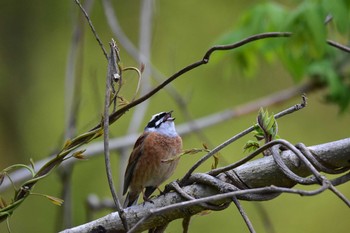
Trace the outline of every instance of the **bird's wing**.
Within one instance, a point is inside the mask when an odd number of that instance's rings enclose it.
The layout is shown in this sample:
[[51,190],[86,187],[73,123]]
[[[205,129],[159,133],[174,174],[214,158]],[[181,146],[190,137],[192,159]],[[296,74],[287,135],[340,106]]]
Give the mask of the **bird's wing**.
[[133,150],[129,158],[128,164],[125,173],[124,177],[124,181],[123,196],[127,191],[133,176],[134,172],[134,170],[139,160],[142,155],[142,151],[143,143],[145,139],[148,135],[148,133],[140,136],[137,140],[134,145]]

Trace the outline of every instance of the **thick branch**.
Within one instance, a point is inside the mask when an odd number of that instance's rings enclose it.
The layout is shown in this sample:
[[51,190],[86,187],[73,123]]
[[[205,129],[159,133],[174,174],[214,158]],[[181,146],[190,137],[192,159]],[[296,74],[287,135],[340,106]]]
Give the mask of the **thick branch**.
[[[186,193],[198,199],[203,198],[206,200],[215,200],[214,203],[219,204],[230,202],[229,196],[235,196],[239,199],[248,200],[268,200],[274,198],[281,192],[285,192],[303,195],[314,195],[327,189],[322,185],[320,189],[311,192],[296,190],[275,188],[276,186],[283,187],[293,187],[295,183],[286,177],[280,170],[270,155],[244,164],[230,171],[236,175],[249,189],[236,191],[233,193],[220,194],[218,190],[203,184],[193,184],[183,188]],[[136,224],[141,218],[146,220],[137,228],[137,232],[161,225],[173,220],[186,217],[197,213],[205,209],[199,204],[200,200],[195,200],[185,201],[177,192],[171,192],[151,200],[153,203],[148,202],[140,205],[131,207],[125,210],[125,214],[128,222],[131,226]],[[350,167],[350,138],[341,140],[310,147],[309,148],[318,160],[328,167],[337,168]],[[113,232],[124,229],[117,213],[112,213],[101,218],[74,228],[63,231],[64,233],[89,232],[100,229],[104,232]],[[297,156],[290,151],[285,151],[281,153],[282,158],[287,166],[296,173],[301,176],[307,176],[311,174],[308,168],[301,163]],[[221,173],[217,177],[217,183],[230,182],[230,177],[226,174]],[[346,177],[342,182],[346,182],[350,177]],[[214,195],[218,195],[213,199],[208,199]],[[261,198],[262,194],[266,194],[265,198]],[[253,199],[258,196],[260,198]],[[168,211],[161,211],[164,209]],[[155,214],[149,215],[151,213]]]

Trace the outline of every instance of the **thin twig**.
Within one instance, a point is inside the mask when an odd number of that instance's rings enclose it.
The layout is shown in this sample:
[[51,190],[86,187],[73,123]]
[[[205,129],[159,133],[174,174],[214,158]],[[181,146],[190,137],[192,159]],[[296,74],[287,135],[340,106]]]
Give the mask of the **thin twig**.
[[213,195],[213,196],[196,199],[178,203],[155,209],[151,209],[149,214],[146,215],[142,218],[130,229],[128,233],[136,232],[139,227],[148,219],[153,216],[163,214],[176,209],[182,209],[202,203],[207,202],[212,202],[221,201],[225,199],[230,198],[241,195],[252,194],[259,194],[280,193],[284,193],[297,194],[303,196],[311,196],[316,195],[324,191],[329,188],[329,184],[325,183],[322,186],[315,190],[308,191],[296,189],[287,188],[272,186],[266,187],[235,191],[222,194]]
[[332,46],[348,53],[350,53],[350,48],[339,43],[331,40],[327,40],[327,43]]
[[237,167],[249,161],[264,151],[268,148],[279,143],[279,141],[277,140],[273,140],[275,141],[272,141],[263,145],[253,152],[247,156],[234,163],[231,164],[224,167],[219,167],[221,168],[214,169],[208,172],[209,175],[214,176],[215,176],[223,172],[228,171]]
[[350,203],[349,199],[344,196],[346,195],[344,195],[332,185],[328,188],[340,199],[349,207],[350,207]]
[[88,14],[83,7],[79,1],[80,0],[75,0],[76,3],[79,7],[83,13],[88,22],[89,25],[98,43],[101,48],[106,59],[108,60],[108,55],[104,47],[102,42],[99,37],[96,31]]
[[106,79],[105,100],[103,123],[104,139],[104,151],[105,159],[106,171],[109,185],[112,196],[116,206],[118,206],[119,202],[116,194],[112,177],[110,162],[109,145],[109,110],[111,95],[111,89],[112,91],[111,82],[111,78],[115,70],[116,64],[116,58],[114,48],[112,44],[110,44],[111,50],[110,55],[108,59],[109,60],[108,65],[108,70]]
[[[278,148],[279,143],[278,145],[276,146],[272,146],[271,148],[271,152],[274,159],[274,160],[282,172],[290,179],[298,183],[303,184],[315,184],[317,180],[316,181],[316,177],[313,176],[304,178],[304,177],[299,176],[290,170],[285,164],[280,156]],[[280,144],[281,143],[283,142],[282,140],[278,140]]]
[[302,153],[319,171],[324,172],[328,174],[340,174],[347,171],[349,169],[345,167],[340,169],[336,169],[329,168],[325,165],[324,165],[319,161],[317,159],[312,153],[310,149],[306,147],[303,143],[299,143],[294,146],[298,149],[298,150],[302,152]]
[[346,173],[348,174],[343,175],[332,180],[331,181],[333,186],[337,186],[345,183],[349,181],[350,179],[350,172]]
[[[336,195],[349,207],[350,207],[350,201],[334,187],[330,181],[320,174],[314,166],[308,161],[307,157],[302,154],[298,149],[287,141],[285,140],[280,140],[281,144],[286,147],[294,153],[308,168],[314,176],[319,182],[320,183],[326,182],[330,183],[329,185],[329,189]],[[293,173],[288,167],[284,165],[284,169],[282,169],[284,173],[287,169],[288,170],[292,173]],[[280,158],[277,154],[273,154],[273,157],[275,160]],[[300,182],[298,181],[298,183],[302,183]],[[296,173],[295,176],[297,176]]]
[[[177,182],[173,182],[169,184],[169,188],[173,189],[185,199],[188,200],[194,200],[195,198],[186,193],[179,185]],[[200,205],[205,209],[207,209],[217,211],[222,210],[228,207],[227,205],[221,206],[214,205],[207,203],[201,203]]]
[[109,111],[110,101],[113,79],[114,74],[119,74],[120,72],[117,65],[118,62],[117,57],[117,50],[113,40],[110,44],[110,48],[111,52],[108,61],[108,68],[106,80],[105,104],[104,111],[103,127],[104,135],[104,150],[106,170],[108,182],[112,196],[118,212],[121,217],[122,222],[126,231],[128,229],[127,222],[124,216],[124,211],[122,208],[115,190],[111,169],[109,149]]
[[[208,174],[212,175],[216,175],[223,172],[230,170],[246,162],[268,148],[272,148],[272,155],[276,163],[286,176],[292,180],[298,183],[303,184],[315,184],[317,179],[321,183],[325,182],[329,182],[325,177],[321,175],[313,165],[308,161],[307,157],[302,154],[297,148],[287,141],[282,139],[278,139],[265,144],[249,155],[241,160],[235,163],[228,166],[210,171]],[[288,168],[284,163],[279,154],[278,150],[274,145],[282,145],[294,153],[304,164],[310,170],[314,177],[303,178],[297,175]],[[329,189],[339,197],[344,203],[350,207],[350,201],[343,195],[330,183]]]
[[[182,183],[186,181],[196,168],[197,168],[208,159],[221,150],[235,141],[247,134],[251,132],[255,129],[255,126],[252,126],[238,134],[232,137],[218,146],[214,148],[214,149],[204,156],[199,160],[192,166],[181,180],[180,183]],[[299,110],[306,106],[306,98],[307,97],[303,96],[301,105],[300,103],[291,107],[276,114],[275,117],[276,119],[291,113]],[[217,172],[218,169],[214,170]]]
[[230,45],[218,45],[214,46],[207,51],[203,58],[203,61],[208,62],[210,57],[212,53],[216,51],[220,51],[231,50],[242,46],[248,43],[258,40],[267,38],[282,37],[288,37],[292,36],[292,33],[290,32],[266,32],[268,33],[263,33],[254,35],[246,38],[240,41]]
[[235,196],[231,198],[234,203],[239,211],[245,222],[248,228],[251,233],[255,233],[257,231],[255,231],[253,226],[248,216],[245,212],[243,208],[238,199]]

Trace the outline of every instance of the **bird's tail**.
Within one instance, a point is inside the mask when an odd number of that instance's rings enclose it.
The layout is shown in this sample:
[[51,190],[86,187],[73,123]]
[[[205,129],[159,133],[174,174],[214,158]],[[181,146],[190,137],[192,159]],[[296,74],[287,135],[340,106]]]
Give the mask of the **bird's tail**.
[[137,204],[137,201],[139,197],[139,194],[130,194],[130,192],[128,192],[123,205],[123,208],[126,208]]

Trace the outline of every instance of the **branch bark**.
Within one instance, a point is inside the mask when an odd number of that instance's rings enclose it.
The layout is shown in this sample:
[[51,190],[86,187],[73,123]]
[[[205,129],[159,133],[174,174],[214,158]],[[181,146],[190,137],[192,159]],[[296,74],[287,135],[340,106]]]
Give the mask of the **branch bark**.
[[[233,169],[229,172],[236,175],[247,187],[247,189],[235,191],[231,193],[220,194],[218,190],[210,186],[202,184],[194,184],[183,187],[184,192],[198,199],[186,201],[177,192],[170,192],[152,199],[153,203],[149,202],[125,209],[125,215],[130,226],[133,226],[143,219],[142,224],[139,225],[135,232],[140,232],[147,229],[162,225],[179,218],[184,218],[205,210],[205,205],[199,205],[204,201],[211,201],[210,204],[223,204],[231,202],[230,197],[236,197],[241,200],[269,200],[274,198],[283,192],[292,193],[302,195],[314,195],[328,189],[324,186],[312,192],[285,188],[293,187],[296,183],[283,174],[270,155],[253,161],[248,162],[238,167]],[[319,161],[326,166],[334,169],[348,167],[350,166],[350,138],[309,147],[315,157]],[[94,221],[61,232],[64,233],[87,232],[94,232],[99,229],[105,232],[122,232],[123,227],[120,219],[118,213],[114,212]],[[295,154],[290,151],[285,151],[280,154],[284,162],[292,171],[301,176],[309,176],[311,173],[307,166],[303,165]],[[226,173],[221,173],[214,178],[218,183],[223,182],[230,183],[231,178]],[[338,185],[348,181],[350,178],[348,174],[332,184]],[[198,174],[199,176],[204,174]]]

